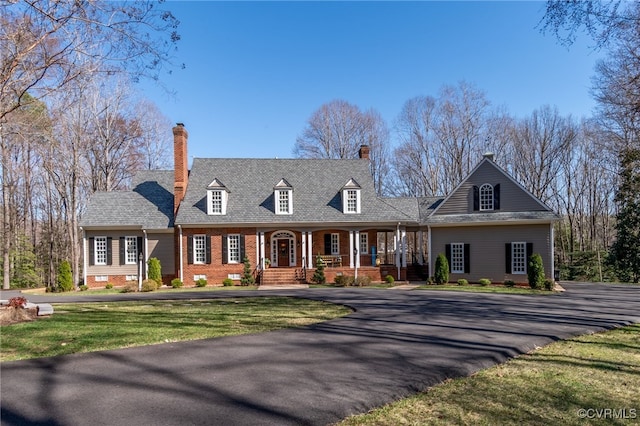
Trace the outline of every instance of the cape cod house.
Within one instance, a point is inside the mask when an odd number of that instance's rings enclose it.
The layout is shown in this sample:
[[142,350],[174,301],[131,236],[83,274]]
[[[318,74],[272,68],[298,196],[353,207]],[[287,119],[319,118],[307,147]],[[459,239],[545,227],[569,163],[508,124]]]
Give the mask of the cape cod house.
[[187,132],[182,123],[173,128],[175,167],[173,171],[146,171],[136,174],[130,191],[93,194],[81,223],[84,253],[84,282],[90,286],[104,286],[108,281],[116,285],[146,276],[146,262],[151,256],[160,259],[165,283],[177,277],[188,285],[203,277],[211,284],[220,284],[225,277],[240,281],[246,256],[260,284],[309,282],[319,256],[325,264],[327,280],[332,281],[336,275],[366,275],[377,281],[390,274],[396,279],[425,280],[433,269],[437,254],[445,253],[449,260],[452,281],[466,277],[471,283],[485,277],[499,283],[507,279],[526,283],[527,258],[533,251],[542,255],[546,276],[553,276],[553,224],[559,217],[493,162],[492,155],[486,155],[464,181],[448,196],[439,198],[377,197],[369,169],[369,148],[361,146],[359,159],[337,160],[313,159],[219,159],[195,158],[189,171],[187,161]]

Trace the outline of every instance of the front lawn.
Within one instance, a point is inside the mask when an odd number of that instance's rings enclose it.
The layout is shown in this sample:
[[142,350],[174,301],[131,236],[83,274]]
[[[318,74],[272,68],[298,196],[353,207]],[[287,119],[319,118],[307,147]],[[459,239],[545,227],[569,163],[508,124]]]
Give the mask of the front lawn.
[[374,410],[367,414],[353,416],[339,423],[340,426],[399,425],[554,425],[614,424],[627,425],[640,424],[640,323],[607,332],[581,336],[557,342],[489,369],[483,370],[470,377],[451,380],[431,388],[425,392]]
[[54,305],[55,313],[49,318],[41,317],[34,321],[1,327],[0,361],[34,358],[128,347],[242,334],[259,333],[282,328],[303,326],[350,314],[351,310],[345,307],[329,303],[288,297],[258,297],[207,300],[109,302]]

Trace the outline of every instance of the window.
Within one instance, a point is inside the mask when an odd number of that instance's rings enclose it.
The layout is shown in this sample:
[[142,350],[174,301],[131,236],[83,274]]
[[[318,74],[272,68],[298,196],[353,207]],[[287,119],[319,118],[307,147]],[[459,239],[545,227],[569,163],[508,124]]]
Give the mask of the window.
[[451,243],[451,264],[450,268],[452,273],[465,273],[465,252],[463,243]]
[[138,276],[136,275],[126,275],[125,278],[126,281],[136,281],[138,280]]
[[339,234],[337,233],[332,233],[331,236],[331,255],[339,255],[340,253]]
[[227,241],[228,263],[240,263],[241,259],[240,258],[240,234],[233,234],[228,236]]
[[367,254],[368,252],[368,234],[366,233],[361,233],[360,236],[360,254]]
[[526,242],[512,242],[511,245],[511,273],[516,274],[526,274]]
[[132,236],[126,236],[125,239],[125,264],[137,264],[138,260],[138,252],[137,241],[138,237]]
[[494,210],[494,189],[492,185],[488,184],[483,184],[480,188],[479,192],[480,202],[479,210],[482,211]]
[[94,277],[95,282],[107,282],[108,280],[108,276],[106,275],[98,275]]
[[206,263],[206,235],[194,235],[193,240],[193,263],[198,264],[202,264]]
[[357,190],[347,190],[347,212],[350,213],[357,213],[357,198],[358,200],[357,194]]
[[209,191],[211,192],[211,214],[222,214],[222,191],[218,190]]
[[94,237],[94,253],[95,265],[107,265],[107,237],[104,236]]
[[276,214],[292,214],[292,204],[291,202],[292,190],[276,190],[275,194],[277,198],[276,205]]

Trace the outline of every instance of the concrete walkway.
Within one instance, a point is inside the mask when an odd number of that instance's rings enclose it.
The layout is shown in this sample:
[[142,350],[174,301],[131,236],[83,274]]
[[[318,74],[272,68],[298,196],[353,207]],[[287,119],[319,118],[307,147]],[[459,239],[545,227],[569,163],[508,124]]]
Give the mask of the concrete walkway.
[[[451,377],[464,376],[555,340],[640,321],[640,287],[570,284],[562,283],[567,292],[550,296],[530,296],[411,290],[347,289],[302,289],[265,292],[223,292],[159,294],[130,294],[107,296],[108,300],[158,298],[214,298],[235,296],[294,295],[349,305],[357,311],[347,317],[304,328],[249,335],[5,363],[1,363],[1,424],[9,425],[325,425],[419,391]],[[94,296],[42,297],[31,296],[30,302],[90,301],[107,298]]]

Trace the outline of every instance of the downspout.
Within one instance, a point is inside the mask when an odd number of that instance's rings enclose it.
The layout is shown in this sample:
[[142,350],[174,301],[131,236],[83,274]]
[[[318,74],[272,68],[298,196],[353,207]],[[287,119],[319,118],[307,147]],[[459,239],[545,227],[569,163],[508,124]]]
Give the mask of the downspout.
[[178,226],[179,234],[179,278],[181,282],[184,282],[183,275],[183,246],[182,229],[181,225],[176,225]]
[[81,227],[80,226],[80,230],[82,233],[82,240],[83,256],[82,254],[83,260],[83,270],[82,274],[83,284],[87,286],[87,253],[86,234],[85,230]]
[[396,236],[396,255],[397,273],[398,281],[402,280],[401,279],[401,269],[400,262],[401,264],[400,251],[399,252],[401,245],[400,236],[400,223],[399,221],[397,225]]
[[145,273],[144,276],[146,280],[148,277],[148,262],[149,258],[148,249],[148,237],[147,232],[144,228],[142,231],[144,236],[144,269]]

